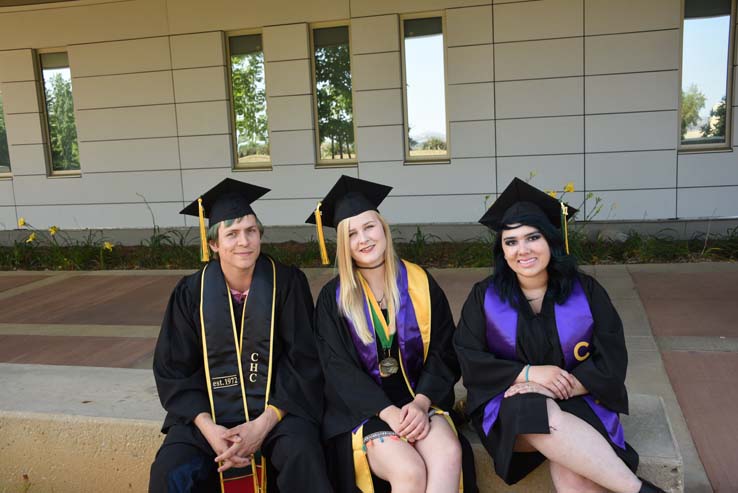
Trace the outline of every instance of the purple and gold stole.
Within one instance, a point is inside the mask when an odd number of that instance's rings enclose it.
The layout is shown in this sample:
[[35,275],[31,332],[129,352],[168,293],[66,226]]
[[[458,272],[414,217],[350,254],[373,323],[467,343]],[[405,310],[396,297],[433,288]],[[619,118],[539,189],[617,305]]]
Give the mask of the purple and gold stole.
[[[238,318],[234,311],[230,291],[218,261],[212,261],[202,270],[200,300],[200,321],[205,373],[213,422],[233,424],[249,421],[249,410],[268,405],[272,371],[272,344],[274,333],[274,314],[276,295],[276,269],[273,259],[261,255],[257,260],[249,294],[243,311]],[[251,465],[244,468],[232,468],[220,474],[221,493],[266,493],[266,475],[265,458],[258,452],[251,456]]]
[[[587,349],[591,344],[594,321],[586,296],[580,282],[576,280],[571,294],[563,305],[555,304],[555,319],[567,371],[571,371],[576,365],[590,357]],[[484,309],[486,320],[486,337],[488,348],[496,357],[511,360],[517,360],[516,347],[518,313],[509,303],[503,302],[497,294],[492,283],[490,283],[485,294]],[[624,433],[617,414],[602,405],[592,395],[583,395],[584,399],[604,426],[612,442],[620,448],[625,449]],[[490,400],[485,406],[483,414],[483,431],[489,433],[498,417],[500,406],[504,397],[503,391]]]
[[[396,336],[398,340],[401,369],[412,396],[427,355],[430,342],[430,293],[427,275],[420,267],[403,259],[398,265],[398,286],[400,301],[396,317]],[[365,344],[359,337],[352,322],[346,319],[350,329],[351,337],[363,368],[380,386],[381,384],[376,343]],[[381,314],[380,309],[370,290],[365,290],[364,311],[369,329],[373,326],[370,308],[371,303],[376,313]],[[340,305],[340,284],[336,290],[336,300]]]
[[[414,390],[420,377],[429,349],[431,334],[431,303],[428,277],[422,268],[410,262],[403,260],[398,264],[398,287],[400,298],[395,324],[400,356],[400,368],[411,395],[415,395]],[[374,489],[371,474],[363,443],[363,429],[364,421],[352,431],[352,444],[354,468],[357,488],[363,493],[373,493]],[[374,340],[367,345],[359,338],[354,325],[349,319],[345,319],[349,327],[352,340],[364,370],[381,386],[377,348]],[[365,288],[364,313],[369,328],[373,327],[370,306],[381,316],[380,308],[370,290]],[[455,427],[447,413],[437,409],[435,413],[444,415],[455,432]],[[336,302],[340,305],[340,284],[336,290]],[[461,479],[459,492],[464,492]]]

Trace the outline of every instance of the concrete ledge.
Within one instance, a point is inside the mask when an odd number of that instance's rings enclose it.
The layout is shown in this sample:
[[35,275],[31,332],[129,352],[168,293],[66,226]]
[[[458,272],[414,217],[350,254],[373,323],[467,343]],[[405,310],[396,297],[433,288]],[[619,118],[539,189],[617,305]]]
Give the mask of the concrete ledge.
[[[0,492],[19,493],[52,491],[56,493],[125,493],[146,491],[150,465],[163,438],[159,431],[164,414],[158,401],[151,371],[80,367],[10,364],[0,365],[0,438]],[[631,415],[622,418],[627,440],[639,452],[641,459],[639,474],[672,493],[682,493],[684,468],[661,397],[631,393]],[[491,460],[473,431],[466,428],[465,433],[473,445],[480,493],[525,492],[545,493],[554,492],[547,467],[543,466],[514,487],[507,486],[495,475]],[[465,394],[463,387],[457,385],[458,398]]]
[[111,418],[0,411],[0,479],[0,491],[13,493],[38,492],[72,493],[127,492],[147,492],[149,468],[156,452],[161,443],[160,422]]
[[[680,493],[684,491],[683,465],[664,406],[663,400],[657,396],[638,394],[631,394],[630,399],[630,416],[621,416],[627,442],[640,454],[639,475],[651,481],[670,493]],[[519,483],[513,486],[506,485],[494,472],[492,460],[484,448],[475,432],[468,429],[463,432],[469,439],[474,449],[478,483],[481,493],[555,493],[547,465],[543,465]]]

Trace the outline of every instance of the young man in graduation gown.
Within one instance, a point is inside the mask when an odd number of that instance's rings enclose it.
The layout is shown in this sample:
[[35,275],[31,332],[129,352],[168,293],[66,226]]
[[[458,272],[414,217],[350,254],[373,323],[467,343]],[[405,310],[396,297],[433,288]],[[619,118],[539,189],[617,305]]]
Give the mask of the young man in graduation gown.
[[[313,303],[307,280],[299,269],[286,266],[259,252],[263,229],[250,204],[270,190],[227,178],[183,210],[183,214],[199,216],[204,261],[208,256],[208,245],[215,255],[199,272],[183,278],[174,289],[167,307],[155,351],[153,369],[160,399],[167,413],[162,430],[167,435],[151,468],[149,492],[234,492],[290,492],[303,491],[308,483],[312,492],[331,492],[318,430],[322,411],[322,376],[312,333]],[[205,240],[205,217],[209,218],[210,227]]]

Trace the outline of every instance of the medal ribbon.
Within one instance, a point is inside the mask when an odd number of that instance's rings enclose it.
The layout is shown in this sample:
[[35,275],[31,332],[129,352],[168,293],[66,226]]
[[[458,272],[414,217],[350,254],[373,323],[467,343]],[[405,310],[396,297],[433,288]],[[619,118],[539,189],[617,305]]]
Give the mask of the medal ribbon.
[[381,314],[381,310],[372,291],[363,277],[359,275],[367,303],[370,309],[373,329],[379,339],[383,349],[389,351],[392,345],[395,333],[391,333],[385,319]]

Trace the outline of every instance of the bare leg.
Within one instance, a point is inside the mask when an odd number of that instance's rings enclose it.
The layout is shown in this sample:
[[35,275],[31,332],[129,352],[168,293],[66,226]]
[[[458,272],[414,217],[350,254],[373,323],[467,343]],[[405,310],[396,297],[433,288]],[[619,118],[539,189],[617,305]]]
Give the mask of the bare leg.
[[431,428],[429,434],[422,440],[415,443],[415,448],[424,461],[427,473],[427,486],[426,493],[458,493],[461,473],[461,448],[458,438],[444,416],[436,415],[431,418]]
[[371,445],[367,444],[367,456],[370,468],[375,475],[391,484],[392,493],[425,493],[426,483],[426,469],[423,460],[414,447],[404,441],[385,438],[383,442],[375,439]]
[[576,493],[608,493],[605,489],[599,485],[581,475],[577,474],[561,465],[557,463],[549,461],[550,471],[553,483],[557,492]]
[[550,434],[526,434],[519,437],[544,455],[551,461],[616,493],[637,493],[641,485],[640,481],[615,453],[605,439],[587,423],[574,415],[562,411],[553,400],[547,399]]

